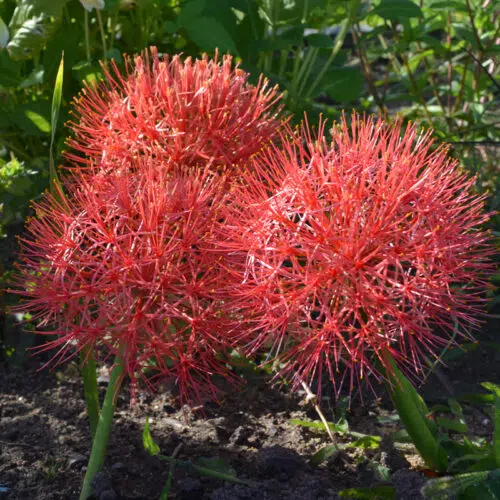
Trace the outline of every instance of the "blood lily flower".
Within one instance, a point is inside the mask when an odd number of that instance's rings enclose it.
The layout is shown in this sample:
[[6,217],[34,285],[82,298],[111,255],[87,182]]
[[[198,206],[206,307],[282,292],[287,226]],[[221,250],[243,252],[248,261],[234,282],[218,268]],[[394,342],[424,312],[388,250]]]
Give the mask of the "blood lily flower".
[[60,363],[86,347],[104,356],[113,354],[121,359],[125,373],[134,381],[155,373],[175,380],[184,399],[200,399],[204,393],[214,394],[212,374],[228,374],[224,364],[218,357],[230,343],[225,326],[224,302],[218,293],[225,276],[219,266],[217,253],[212,251],[212,232],[223,197],[219,188],[220,177],[202,171],[188,173],[178,171],[174,174],[152,159],[141,157],[132,170],[122,169],[88,179],[77,174],[72,180],[73,195],[69,198],[47,194],[42,202],[34,205],[37,216],[29,221],[26,236],[21,240],[22,254],[15,279],[17,292],[25,297],[18,310],[30,311],[39,324],[40,333],[54,335],[55,339],[43,345],[41,349],[59,349],[52,361]]
[[113,61],[110,70],[105,70],[104,82],[97,88],[87,86],[74,104],[74,121],[70,124],[75,136],[67,142],[71,149],[66,155],[68,159],[82,166],[99,165],[103,160],[108,167],[144,153],[168,165],[179,164],[193,166],[210,161],[212,168],[243,165],[275,135],[281,121],[278,88],[269,88],[267,80],[261,77],[255,87],[248,83],[248,74],[232,64],[232,56],[196,59],[186,58],[183,62],[180,55],[160,57],[156,49],[152,48],[133,60],[126,58],[126,74],[122,75]]
[[228,208],[226,249],[233,255],[233,272],[240,276],[240,285],[231,292],[240,308],[242,318],[247,318],[251,325],[246,338],[249,352],[272,348],[281,363],[280,376],[289,376],[298,384],[316,379],[320,391],[322,374],[326,372],[337,389],[347,380],[350,389],[367,374],[391,373],[392,365],[385,354],[389,354],[406,373],[422,374],[426,357],[434,358],[450,340],[452,331],[467,336],[477,325],[488,273],[491,269],[488,259],[492,251],[488,235],[480,226],[490,217],[483,213],[483,198],[473,193],[474,180],[461,173],[456,162],[449,158],[444,147],[434,148],[430,133],[421,133],[412,125],[403,132],[400,121],[391,127],[383,121],[353,115],[351,126],[344,119],[333,127],[331,142],[323,138],[325,123],[320,124],[317,137],[305,125],[297,135],[291,129],[281,135],[281,143],[254,159],[245,186],[236,193],[233,205]]

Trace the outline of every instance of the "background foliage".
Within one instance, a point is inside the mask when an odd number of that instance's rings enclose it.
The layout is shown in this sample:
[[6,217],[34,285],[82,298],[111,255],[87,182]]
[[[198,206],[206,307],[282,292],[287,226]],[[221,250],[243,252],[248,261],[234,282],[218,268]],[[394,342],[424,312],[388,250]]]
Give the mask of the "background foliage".
[[[104,9],[87,12],[78,0],[0,0],[0,243],[2,274],[6,277],[14,259],[15,241],[29,212],[29,200],[34,199],[47,187],[49,174],[50,105],[54,83],[62,51],[65,59],[64,92],[61,124],[67,119],[70,101],[82,89],[82,80],[97,81],[101,75],[99,60],[114,59],[121,64],[123,53],[136,53],[150,45],[156,45],[160,52],[196,56],[204,52],[231,52],[252,75],[255,82],[261,72],[284,90],[287,107],[299,121],[305,110],[313,124],[319,112],[332,119],[354,108],[361,111],[398,115],[433,129],[440,140],[450,143],[450,152],[461,160],[462,165],[478,176],[478,189],[487,192],[490,209],[500,209],[499,172],[500,133],[499,120],[500,11],[496,2],[488,0],[197,0],[105,0]],[[15,327],[17,319],[4,314],[1,325],[3,354],[32,341],[20,338]],[[63,150],[65,130],[58,130],[58,151]],[[498,217],[492,228],[498,230]],[[1,301],[12,300],[2,294]]]

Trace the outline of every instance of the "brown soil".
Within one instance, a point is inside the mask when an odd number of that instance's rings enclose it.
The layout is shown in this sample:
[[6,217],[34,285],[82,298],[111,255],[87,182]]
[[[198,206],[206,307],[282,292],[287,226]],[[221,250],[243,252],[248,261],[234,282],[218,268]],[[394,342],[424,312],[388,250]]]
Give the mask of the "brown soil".
[[[170,455],[177,449],[177,458],[194,462],[200,458],[221,459],[232,468],[239,478],[250,481],[250,485],[237,485],[198,475],[190,469],[176,468],[168,498],[191,500],[295,499],[314,500],[338,498],[337,491],[347,488],[381,484],[380,468],[391,473],[390,484],[395,487],[397,499],[421,498],[419,491],[425,480],[421,461],[411,446],[396,450],[385,437],[379,450],[352,449],[339,452],[318,466],[311,465],[310,459],[321,447],[330,444],[326,433],[290,424],[291,419],[318,420],[313,410],[302,402],[301,396],[269,388],[263,375],[254,374],[240,392],[229,391],[220,405],[207,403],[203,409],[180,408],[172,392],[167,389],[156,396],[140,392],[134,406],[130,407],[128,390],[119,396],[104,474],[99,475],[96,487],[98,499],[158,499],[168,477],[169,464],[149,456],[143,449],[142,436],[145,420],[149,416],[151,432],[164,455]],[[78,497],[89,452],[89,431],[82,396],[82,389],[75,363],[55,371],[37,371],[41,360],[32,358],[22,370],[6,365],[0,368],[0,499],[70,500]],[[447,390],[459,393],[480,390],[479,381],[500,381],[500,351],[481,343],[475,351],[460,357],[429,380],[424,389],[425,398],[433,402],[447,397]],[[399,425],[387,418],[380,424],[378,418],[393,415],[390,402],[385,399],[375,401],[360,406],[355,402],[348,415],[351,430],[388,437]],[[492,432],[487,410],[469,407],[467,413],[480,434]],[[493,342],[499,321],[492,321],[480,340]],[[335,420],[334,409],[326,398],[322,403],[327,419]],[[105,375],[101,379],[101,396],[105,390]],[[339,443],[354,439],[341,435]]]

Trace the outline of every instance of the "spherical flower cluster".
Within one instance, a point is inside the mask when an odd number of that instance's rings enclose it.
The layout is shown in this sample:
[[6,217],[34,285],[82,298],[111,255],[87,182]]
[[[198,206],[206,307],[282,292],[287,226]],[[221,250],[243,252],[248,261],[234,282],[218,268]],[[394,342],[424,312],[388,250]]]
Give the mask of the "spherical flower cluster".
[[183,62],[180,55],[160,57],[156,49],[152,48],[133,60],[126,58],[127,72],[123,76],[112,61],[110,71],[105,69],[105,81],[97,88],[87,86],[74,103],[74,119],[70,125],[75,137],[68,141],[71,150],[65,154],[69,160],[81,166],[102,166],[102,161],[108,167],[139,154],[145,154],[169,165],[179,164],[193,166],[209,162],[214,169],[221,166],[230,167],[242,166],[258,151],[275,136],[281,122],[278,89],[268,87],[268,81],[261,76],[256,87],[248,83],[248,74],[233,65],[231,55],[223,56],[220,63],[217,54],[213,60],[205,56],[201,59],[186,58]]
[[86,346],[90,346],[103,356],[114,354],[122,359],[126,373],[134,381],[155,374],[175,380],[183,398],[200,399],[204,393],[213,394],[212,375],[228,373],[221,356],[232,341],[225,323],[227,315],[220,291],[226,283],[220,269],[220,257],[211,238],[223,199],[219,177],[205,171],[172,173],[154,160],[142,156],[132,170],[122,169],[93,177],[90,182],[86,176],[76,176],[70,185],[75,190],[70,197],[46,195],[42,201],[34,206],[37,216],[28,222],[28,233],[22,240],[23,250],[16,280],[18,292],[27,298],[18,308],[31,312],[41,333],[55,335],[55,339],[45,344],[42,349],[58,348],[55,360],[62,362]]
[[319,381],[325,372],[338,390],[346,380],[350,389],[367,374],[379,374],[377,362],[390,372],[392,367],[383,353],[390,353],[404,371],[416,374],[422,371],[423,359],[435,356],[450,339],[450,333],[456,331],[464,335],[477,324],[487,274],[490,270],[488,236],[479,226],[489,218],[483,212],[483,198],[473,193],[473,180],[462,174],[443,148],[434,148],[430,135],[420,133],[414,125],[403,131],[400,122],[390,127],[383,120],[365,119],[353,115],[351,127],[344,120],[332,129],[330,143],[324,137],[324,122],[315,137],[305,125],[297,135],[291,130],[281,136],[281,143],[253,161],[244,185],[234,196],[235,202],[228,208],[225,247],[233,256],[233,272],[240,277],[240,284],[231,292],[240,311],[239,318],[247,319],[246,340],[249,352],[273,349],[282,367],[279,375],[292,377],[295,383]]
[[473,193],[473,180],[461,173],[444,148],[435,148],[430,136],[410,126],[403,132],[400,121],[391,127],[383,121],[353,115],[351,126],[343,119],[326,141],[323,121],[314,135],[305,124],[298,132],[282,126],[278,94],[261,79],[256,87],[247,83],[248,74],[232,66],[231,57],[197,60],[160,57],[154,49],[128,62],[125,76],[113,64],[100,88],[87,88],[75,104],[74,134],[66,157],[74,168],[64,182],[65,191],[47,195],[34,206],[36,216],[29,221],[13,288],[26,299],[17,310],[31,312],[40,332],[56,336],[41,349],[59,348],[53,359],[59,362],[90,346],[101,358],[116,354],[133,382],[141,378],[149,384],[162,375],[175,380],[185,400],[214,394],[213,374],[228,375],[226,352],[243,346],[249,355],[265,350],[275,354],[280,376],[291,377],[295,384],[320,382],[325,372],[338,391],[347,379],[350,391],[365,374],[381,375],[392,372],[391,356],[405,372],[422,373],[425,358],[437,356],[454,331],[465,337],[478,324],[492,253],[488,235],[480,227],[490,216],[483,213],[484,198]]

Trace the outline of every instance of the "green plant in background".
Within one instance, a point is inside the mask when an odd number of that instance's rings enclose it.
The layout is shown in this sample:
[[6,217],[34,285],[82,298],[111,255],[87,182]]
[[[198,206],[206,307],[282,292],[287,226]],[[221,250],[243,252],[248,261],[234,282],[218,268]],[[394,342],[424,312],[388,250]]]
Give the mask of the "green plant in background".
[[471,434],[465,419],[462,407],[456,399],[450,399],[447,405],[440,405],[433,408],[435,425],[440,430],[438,436],[442,447],[446,452],[449,461],[445,476],[431,480],[423,487],[422,492],[424,498],[433,499],[447,499],[455,498],[461,500],[476,499],[495,500],[500,498],[500,386],[489,382],[483,382],[482,386],[492,393],[483,400],[492,401],[491,414],[494,425],[494,432],[492,441],[482,438],[478,438]]
[[394,113],[432,128],[441,139],[451,144],[450,153],[461,160],[465,167],[478,176],[478,190],[490,192],[490,207],[496,210],[500,207],[500,178],[498,168],[500,136],[500,125],[498,121],[500,86],[499,80],[500,28],[496,2],[477,0],[459,0],[455,1],[425,0],[414,2],[407,0],[381,0],[366,11],[364,22],[371,28],[363,32],[359,23],[353,26],[356,48],[369,95],[362,98],[370,107],[375,106],[383,112]]
[[[80,2],[76,0],[3,0],[0,4],[0,46],[0,95],[3,103],[0,121],[1,158],[8,162],[12,152],[29,172],[36,171],[42,175],[35,180],[34,191],[41,192],[46,186],[47,141],[50,130],[51,82],[55,79],[60,52],[64,48],[66,63],[65,92],[69,100],[80,91],[82,80],[98,81],[102,74],[97,58],[123,60],[120,54],[138,52],[150,44],[158,45],[160,52],[193,55],[219,48],[242,58],[244,67],[256,78],[262,72],[286,91],[286,103],[299,119],[305,111],[321,112],[337,118],[341,109],[353,107],[399,114],[433,128],[441,138],[453,144],[452,153],[461,158],[466,166],[479,175],[478,188],[492,192],[491,206],[496,209],[500,204],[497,172],[499,129],[494,117],[498,110],[498,27],[494,2],[474,0],[456,0],[450,12],[447,2],[436,1],[386,0],[257,0],[249,2],[244,0],[109,0]],[[10,216],[2,225],[17,230]],[[27,214],[27,197],[18,200]],[[68,115],[63,105],[63,123]]]
[[329,98],[343,105],[357,100],[361,93],[363,85],[363,80],[359,67],[347,58],[348,50],[343,49],[344,41],[354,22],[358,21],[360,14],[361,0],[353,0],[334,2],[285,2],[278,0],[269,0],[262,3],[260,10],[260,32],[253,23],[255,41],[250,45],[257,49],[257,60],[251,53],[247,54],[257,67],[276,81],[287,91],[286,97],[289,108],[300,117],[305,110],[311,110],[318,106],[317,99],[321,96]]

